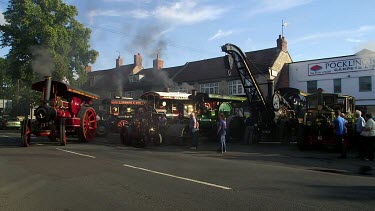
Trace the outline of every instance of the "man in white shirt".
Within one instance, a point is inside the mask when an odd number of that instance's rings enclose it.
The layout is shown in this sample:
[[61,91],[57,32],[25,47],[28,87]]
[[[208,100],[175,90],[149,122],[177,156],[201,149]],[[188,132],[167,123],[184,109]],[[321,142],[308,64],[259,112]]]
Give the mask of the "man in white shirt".
[[361,111],[357,110],[355,112],[355,117],[357,118],[356,127],[355,138],[355,142],[358,152],[358,158],[364,158],[364,141],[360,134],[365,126],[366,122],[364,118],[360,115],[362,115]]

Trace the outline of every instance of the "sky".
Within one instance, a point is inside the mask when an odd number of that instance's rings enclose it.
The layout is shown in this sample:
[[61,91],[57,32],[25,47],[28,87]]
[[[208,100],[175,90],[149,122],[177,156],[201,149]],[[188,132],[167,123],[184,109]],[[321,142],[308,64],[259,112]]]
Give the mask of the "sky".
[[[224,55],[220,47],[227,43],[235,44],[244,51],[252,51],[276,47],[276,40],[282,32],[288,43],[288,49],[293,61],[300,61],[340,56],[351,55],[365,48],[375,51],[375,1],[371,0],[75,0],[74,0],[62,0],[66,3],[77,7],[79,13],[76,18],[87,27],[92,29],[90,44],[92,48],[99,52],[97,60],[92,66],[93,71],[114,68],[116,63],[116,59],[120,54],[124,64],[132,64],[135,54],[140,53],[143,58],[143,66],[147,68],[152,67],[152,60],[156,58],[158,52],[166,67],[183,65],[187,62],[195,61],[218,57]],[[6,11],[7,0],[0,0],[0,12]],[[0,49],[0,56],[5,56],[10,49]],[[0,24],[4,24],[4,17],[0,14]]]

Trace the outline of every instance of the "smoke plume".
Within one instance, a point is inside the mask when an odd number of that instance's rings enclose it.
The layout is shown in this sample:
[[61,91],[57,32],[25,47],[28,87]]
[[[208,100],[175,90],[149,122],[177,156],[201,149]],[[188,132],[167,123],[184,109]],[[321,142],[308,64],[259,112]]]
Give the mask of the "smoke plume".
[[55,69],[55,66],[53,54],[52,54],[47,46],[34,46],[30,49],[32,54],[32,58],[33,57],[31,62],[32,68],[35,73],[39,73],[42,76],[51,76]]
[[167,72],[162,70],[152,70],[150,75],[147,77],[149,83],[152,83],[154,91],[163,91],[170,87],[171,91],[176,90],[185,89],[189,92],[190,90],[194,89],[194,87],[185,82],[179,85],[179,84],[175,82],[169,77]]
[[154,25],[145,25],[141,27],[138,27],[134,30],[136,31],[133,39],[125,46],[125,50],[132,54],[136,52],[141,52],[146,58],[146,62],[149,62],[156,58],[156,54],[158,54],[162,57],[165,53],[167,46],[168,42],[164,34],[166,30],[160,25],[156,24]]

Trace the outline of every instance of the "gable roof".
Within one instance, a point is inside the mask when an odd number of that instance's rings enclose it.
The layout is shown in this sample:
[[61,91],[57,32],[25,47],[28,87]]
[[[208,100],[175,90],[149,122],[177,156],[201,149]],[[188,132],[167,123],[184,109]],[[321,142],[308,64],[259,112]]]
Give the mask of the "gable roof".
[[[139,82],[133,83],[129,83],[129,76],[134,68],[134,64],[124,65],[118,68],[89,72],[89,78],[95,78],[95,82],[94,86],[88,87],[92,90],[108,90],[114,87],[130,90],[135,90],[140,89],[145,91],[160,90],[178,85],[187,83],[190,84],[199,81],[206,81],[221,80],[224,78],[238,78],[238,72],[233,70],[231,76],[229,76],[224,64],[224,56],[197,61],[187,62],[185,65],[159,69],[159,70],[152,68],[143,69],[134,75],[144,76]],[[255,51],[245,53],[249,61],[251,70],[255,75],[262,74],[269,75],[269,68],[273,66],[276,60],[280,54],[281,50],[276,47],[272,48]]]
[[[220,79],[228,77],[227,72],[225,68],[224,61],[224,56],[215,58],[198,61],[186,63],[183,70],[177,75],[173,78],[177,82],[191,82],[207,80],[211,80]],[[280,53],[280,49],[276,48],[267,49],[249,52],[245,53],[247,57],[250,62],[250,67],[254,74],[269,74],[269,67],[273,66],[274,63]],[[233,71],[231,77],[238,77],[237,71]]]
[[370,54],[375,54],[375,52],[368,49],[362,49],[362,50],[356,53],[355,54],[355,55]]
[[89,84],[85,85],[88,86],[92,90],[102,90],[100,89],[108,90],[113,86],[123,86],[120,84],[124,84],[128,77],[128,76],[132,71],[134,67],[134,64],[128,64],[130,65],[125,65],[118,67],[120,68],[115,68],[104,70],[89,72],[88,75],[88,79],[94,78],[94,82],[95,81],[93,86],[89,86]]

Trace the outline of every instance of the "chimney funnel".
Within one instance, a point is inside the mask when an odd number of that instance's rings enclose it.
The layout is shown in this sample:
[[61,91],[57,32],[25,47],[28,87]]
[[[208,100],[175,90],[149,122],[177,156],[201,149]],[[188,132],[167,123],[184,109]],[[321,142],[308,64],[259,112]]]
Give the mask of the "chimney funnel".
[[47,104],[49,103],[51,90],[52,78],[51,76],[45,76],[44,93],[44,100]]

